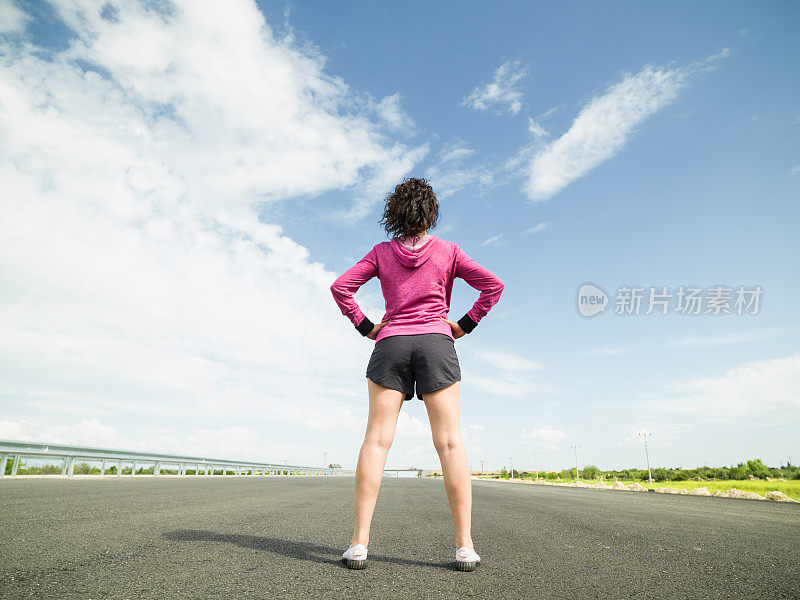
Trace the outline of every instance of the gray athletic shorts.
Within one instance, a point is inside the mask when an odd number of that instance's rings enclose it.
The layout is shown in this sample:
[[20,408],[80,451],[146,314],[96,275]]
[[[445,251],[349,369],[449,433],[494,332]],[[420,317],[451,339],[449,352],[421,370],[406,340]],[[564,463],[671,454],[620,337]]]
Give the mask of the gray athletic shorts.
[[453,339],[443,333],[429,333],[425,334],[397,335],[387,336],[376,342],[366,370],[366,377],[382,386],[404,392],[406,401],[414,398],[414,387],[416,381],[416,395],[422,401],[422,395],[448,386],[461,379],[461,371]]

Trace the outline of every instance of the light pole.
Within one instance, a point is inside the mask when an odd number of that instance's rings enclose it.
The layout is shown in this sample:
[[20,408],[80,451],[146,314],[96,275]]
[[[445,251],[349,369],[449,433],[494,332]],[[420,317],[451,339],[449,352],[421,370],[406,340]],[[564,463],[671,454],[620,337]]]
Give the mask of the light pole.
[[648,469],[648,478],[650,483],[653,482],[650,465],[649,460],[649,453],[647,443],[647,436],[652,434],[647,432],[641,433],[640,431],[639,435],[644,437],[645,446]]
[[481,475],[484,475],[484,459],[481,459]]
[[577,450],[578,446],[576,445],[572,445],[571,447],[575,449],[575,455],[576,475],[576,483],[579,482],[578,460],[577,455]]
[[509,457],[511,468],[511,478],[513,478],[513,457]]
[[534,457],[536,474],[536,479],[538,482],[539,477],[538,462],[538,452],[533,452]]

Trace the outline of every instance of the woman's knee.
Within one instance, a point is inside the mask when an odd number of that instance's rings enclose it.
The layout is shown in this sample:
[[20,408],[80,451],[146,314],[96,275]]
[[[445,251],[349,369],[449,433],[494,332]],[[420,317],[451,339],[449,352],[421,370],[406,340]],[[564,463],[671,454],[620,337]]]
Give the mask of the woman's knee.
[[380,435],[367,435],[364,440],[363,445],[381,449],[388,452],[393,442],[393,436],[378,434]]
[[434,433],[433,438],[433,443],[437,453],[442,454],[463,448],[463,441],[459,432],[447,432],[445,433]]

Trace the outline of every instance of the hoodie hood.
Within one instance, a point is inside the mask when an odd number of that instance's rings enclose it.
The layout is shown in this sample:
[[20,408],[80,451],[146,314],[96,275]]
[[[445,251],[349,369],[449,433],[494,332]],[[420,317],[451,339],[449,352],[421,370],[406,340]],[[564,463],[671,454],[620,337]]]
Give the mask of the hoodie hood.
[[421,237],[391,238],[389,244],[402,265],[406,267],[417,267],[423,264],[430,258],[435,244],[438,239],[434,234],[428,234]]

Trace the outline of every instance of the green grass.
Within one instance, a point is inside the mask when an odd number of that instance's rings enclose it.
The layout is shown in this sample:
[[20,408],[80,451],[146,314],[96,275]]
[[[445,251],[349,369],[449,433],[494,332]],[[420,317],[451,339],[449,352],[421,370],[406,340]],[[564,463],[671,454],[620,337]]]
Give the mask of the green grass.
[[705,487],[711,492],[718,490],[723,492],[733,488],[765,495],[768,491],[781,491],[793,499],[800,501],[800,480],[779,481],[771,482],[758,479],[756,480],[730,480],[697,482],[699,481],[661,482],[641,482],[643,486],[650,488],[662,487],[685,488],[689,490],[700,487]]
[[[769,482],[765,480],[755,479],[757,480],[732,480],[710,481],[666,481],[650,483],[646,481],[638,481],[642,486],[649,488],[668,487],[680,489],[684,488],[689,490],[701,487],[705,487],[712,493],[717,490],[724,492],[732,488],[753,492],[763,495],[770,491],[781,491],[793,499],[800,501],[800,480],[794,480]],[[601,480],[588,480],[580,479],[587,483],[596,483]],[[628,486],[634,480],[619,480]],[[613,485],[613,480],[603,480],[607,485]]]

